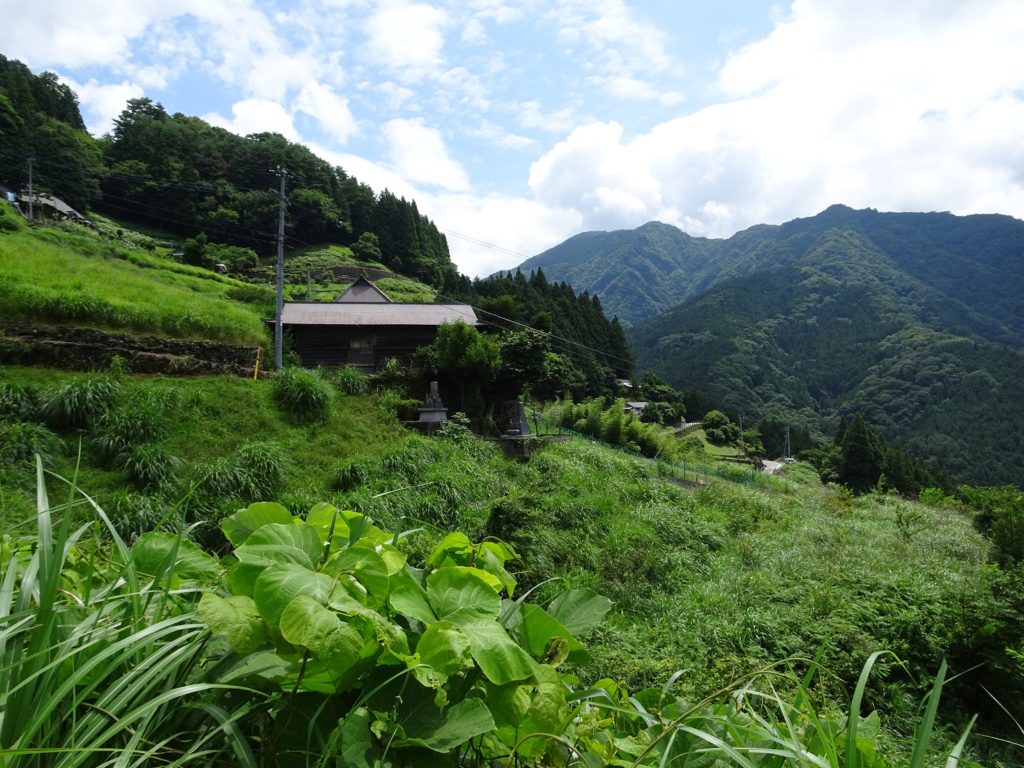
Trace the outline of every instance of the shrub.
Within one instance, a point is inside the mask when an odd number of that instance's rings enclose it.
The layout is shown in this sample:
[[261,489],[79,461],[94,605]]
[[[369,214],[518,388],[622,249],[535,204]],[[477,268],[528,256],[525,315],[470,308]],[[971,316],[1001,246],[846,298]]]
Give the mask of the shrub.
[[176,530],[180,525],[180,513],[169,508],[167,502],[159,497],[134,493],[118,493],[113,498],[113,502],[109,510],[111,522],[118,534],[127,542],[132,542],[144,533],[159,529]]
[[9,465],[31,463],[36,453],[46,462],[57,452],[59,441],[56,435],[44,426],[38,423],[13,421],[0,421],[0,463]]
[[161,443],[144,443],[132,447],[127,451],[119,455],[118,463],[121,469],[125,471],[130,481],[142,488],[155,488],[170,480],[181,465],[181,460],[171,454],[165,445]]
[[105,460],[112,462],[131,452],[134,447],[161,440],[167,436],[166,409],[167,405],[160,395],[141,390],[134,393],[125,403],[109,411],[98,421],[92,442]]
[[366,456],[354,456],[338,466],[335,471],[334,488],[341,491],[351,490],[366,482],[372,470],[372,463]]
[[20,421],[38,421],[41,412],[40,394],[37,388],[5,383],[0,386],[0,418],[5,417]]
[[247,443],[228,456],[215,463],[210,471],[199,483],[197,490],[203,496],[225,499],[237,499],[252,501],[269,498],[283,482],[286,465],[286,456],[282,447],[274,441]]
[[326,414],[333,395],[330,385],[315,372],[296,367],[290,367],[278,372],[274,379],[274,395],[281,408],[295,418],[312,421],[322,419]]
[[351,366],[347,365],[334,370],[331,375],[331,381],[343,394],[352,395],[364,394],[368,391],[369,385],[368,376],[358,369]]
[[120,388],[117,382],[109,378],[83,378],[68,381],[45,392],[42,399],[42,415],[47,425],[55,429],[65,430],[86,428],[100,420],[109,410]]

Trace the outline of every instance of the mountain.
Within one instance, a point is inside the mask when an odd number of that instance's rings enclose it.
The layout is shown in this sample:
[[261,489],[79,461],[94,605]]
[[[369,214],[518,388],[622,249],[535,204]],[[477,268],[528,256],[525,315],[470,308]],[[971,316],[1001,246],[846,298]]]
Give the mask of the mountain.
[[[679,389],[700,389],[750,423],[771,418],[805,428],[821,437],[831,436],[839,419],[860,413],[889,439],[921,457],[942,464],[956,479],[982,484],[1019,483],[1024,470],[1024,221],[993,215],[959,217],[946,213],[896,214],[834,206],[814,217],[746,230],[724,241],[690,237],[663,224],[651,223],[630,232],[586,233],[528,261],[520,269],[542,267],[547,279],[564,279],[599,296],[607,313],[631,318],[630,341],[640,371],[653,370]],[[653,317],[649,313],[679,298],[675,307]]]
[[582,233],[520,264],[523,273],[542,268],[548,280],[569,282],[577,290],[599,295],[606,312],[628,326],[637,325],[723,281],[795,264],[822,234],[830,230],[850,230],[864,236],[891,259],[896,269],[931,287],[988,320],[988,334],[1010,344],[1024,336],[1024,258],[1024,223],[1009,216],[979,215],[960,217],[947,213],[884,213],[835,205],[814,217],[799,219],[777,226],[758,225],[726,239],[695,238],[669,225],[653,221],[633,230]]

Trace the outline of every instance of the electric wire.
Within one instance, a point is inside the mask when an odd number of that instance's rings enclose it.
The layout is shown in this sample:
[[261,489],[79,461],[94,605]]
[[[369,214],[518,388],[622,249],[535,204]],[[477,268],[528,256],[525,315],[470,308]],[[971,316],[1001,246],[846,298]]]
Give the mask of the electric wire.
[[[266,232],[235,232],[196,225],[178,218],[153,214],[153,210],[173,214],[179,212],[161,206],[148,203],[142,204],[149,210],[141,211],[125,206],[109,205],[106,201],[110,199],[133,203],[132,199],[104,192],[99,202],[101,207],[107,207],[185,227],[264,244],[276,242],[276,235]],[[139,174],[120,174],[115,172],[103,174],[103,178],[152,183],[171,189],[181,189],[185,191],[223,190],[218,184],[229,184],[233,189],[252,192],[264,192],[277,195],[276,191],[269,189],[256,189],[239,187],[226,181],[212,182],[189,182]],[[468,304],[474,311],[494,318],[500,321],[541,334],[553,341],[585,350],[609,360],[614,360],[633,366],[633,361],[587,345],[503,316],[473,304]],[[530,256],[442,227],[436,227],[441,231],[486,248],[525,259]],[[70,164],[44,156],[11,150],[0,147],[0,153],[25,159],[32,158],[54,166],[82,171],[82,166]],[[301,248],[315,248],[319,246],[286,233],[285,240],[299,245],[291,249],[293,253]],[[313,208],[296,201],[286,201],[287,205],[315,212]],[[439,294],[436,297],[446,301],[465,304],[466,302]],[[297,178],[294,173],[288,172],[290,178]]]

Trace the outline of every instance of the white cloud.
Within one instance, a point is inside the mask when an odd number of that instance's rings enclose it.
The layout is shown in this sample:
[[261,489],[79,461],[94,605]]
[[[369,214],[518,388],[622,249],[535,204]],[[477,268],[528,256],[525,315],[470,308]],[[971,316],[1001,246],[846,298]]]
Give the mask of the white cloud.
[[23,3],[5,2],[2,11],[3,23],[0,27],[0,47],[8,57],[20,59],[33,68],[39,64],[72,67],[96,65],[118,66],[130,56],[130,41],[142,33],[150,24],[179,15],[188,9],[195,0],[77,0],[52,0],[48,2]]
[[466,130],[467,135],[482,139],[502,148],[512,150],[520,150],[537,145],[536,140],[528,137],[513,133],[499,125],[487,120],[483,120],[478,127]]
[[563,107],[553,110],[546,110],[537,99],[518,102],[504,102],[498,105],[501,111],[510,114],[517,123],[524,128],[544,130],[555,133],[563,133],[571,130],[580,123],[580,116],[572,107]]
[[379,5],[365,23],[367,39],[365,54],[368,59],[388,69],[396,71],[401,78],[409,82],[416,82],[443,66],[444,28],[451,22],[445,10],[421,3],[411,3],[400,0],[388,0]]
[[348,153],[338,152],[316,144],[309,144],[310,150],[334,166],[343,168],[347,173],[370,187],[378,194],[386,189],[399,196],[419,201],[423,195],[413,184],[394,170],[364,157]]
[[652,217],[680,224],[697,234],[727,235],[744,226],[812,214],[833,203],[898,210],[950,210],[961,213],[996,210],[1024,216],[1024,148],[1017,137],[1024,133],[1024,69],[1019,62],[1019,40],[1024,39],[1024,6],[1011,2],[953,4],[905,3],[799,0],[768,37],[733,54],[722,69],[718,87],[732,99],[668,121],[628,141],[615,123],[579,127],[532,165],[529,183],[540,201],[579,211],[586,227],[635,226]]
[[291,114],[277,102],[264,99],[248,99],[235,103],[232,107],[233,119],[229,120],[215,113],[205,115],[203,119],[212,125],[218,126],[243,136],[255,133],[267,132],[278,133],[291,141],[299,141],[299,136],[294,126]]
[[293,109],[314,117],[327,133],[340,143],[344,144],[357,129],[356,121],[350,109],[348,100],[339,96],[329,87],[314,81],[308,81],[302,88],[295,100]]
[[422,118],[390,120],[384,127],[384,134],[389,143],[389,155],[392,166],[400,170],[401,174],[409,180],[453,191],[469,190],[470,185],[468,176],[463,168],[449,156],[442,136],[437,130],[427,126]]
[[102,135],[112,131],[114,119],[120,115],[129,99],[142,97],[144,93],[142,86],[134,82],[124,81],[120,83],[102,84],[92,78],[83,85],[68,78],[63,78],[79,98],[81,110],[88,129],[93,135]]
[[444,194],[417,198],[420,210],[430,217],[446,235],[453,260],[462,272],[471,276],[484,276],[499,270],[513,268],[527,258],[544,250],[578,232],[582,219],[575,211],[556,209],[525,198],[500,195],[485,196]]
[[529,178],[530,187],[541,202],[559,208],[577,210],[589,228],[614,229],[658,217],[662,209],[661,185],[652,168],[640,160],[634,148],[622,142],[623,128],[616,123],[593,123],[576,129],[565,141],[561,142],[531,166]]
[[626,100],[657,101],[666,106],[674,106],[686,100],[684,95],[674,90],[661,90],[655,87],[650,83],[627,75],[621,74],[612,76],[590,78],[591,82],[603,88],[611,95],[616,98]]
[[582,45],[592,51],[604,52],[615,51],[623,58],[619,65],[633,72],[646,71],[660,71],[669,67],[672,61],[666,50],[667,35],[657,27],[634,16],[629,7],[623,0],[559,0],[548,15],[559,24],[559,35],[565,42]]

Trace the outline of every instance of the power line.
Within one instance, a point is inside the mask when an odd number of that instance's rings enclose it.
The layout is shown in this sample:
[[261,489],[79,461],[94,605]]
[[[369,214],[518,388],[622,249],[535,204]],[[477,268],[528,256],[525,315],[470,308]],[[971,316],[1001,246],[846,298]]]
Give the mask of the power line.
[[[539,329],[519,321],[504,317],[498,314],[474,305],[470,304],[474,311],[489,315],[500,320],[544,335],[553,340],[584,349],[609,359],[621,361],[632,366],[634,361],[617,356],[605,351],[596,349],[576,341],[559,336],[551,332]],[[466,303],[456,299],[438,294],[438,298],[457,303]]]
[[[250,233],[212,228],[170,216],[162,216],[151,212],[155,210],[175,214],[179,212],[146,202],[140,204],[150,210],[142,211],[124,206],[110,205],[107,201],[116,200],[135,204],[134,200],[105,192],[99,202],[101,206],[134,213],[141,216],[187,227],[262,244],[271,237],[270,232]],[[191,182],[183,180],[175,180],[142,174],[125,174],[114,172],[102,174],[104,179],[154,183],[166,188],[188,191],[221,191],[220,183],[229,184],[232,189],[240,191],[273,193],[271,190],[241,187],[226,180],[215,182]],[[278,264],[279,284],[283,279],[283,248],[285,239],[304,247],[316,248],[316,244],[304,241],[283,231],[284,211],[286,205],[311,211],[315,209],[300,202],[286,200],[284,193],[284,177],[291,174],[280,165],[276,169],[267,172],[281,177],[281,189],[279,193],[279,231],[276,239],[279,253]],[[529,325],[470,304],[475,311],[497,319],[503,322],[539,333],[554,341],[586,350],[605,358],[632,365],[633,361]],[[531,258],[520,252],[442,227],[436,227],[441,231],[480,246],[525,259]],[[19,151],[0,148],[0,153],[29,160],[42,160],[49,165],[82,171],[83,167],[43,156],[31,155]],[[464,302],[438,294],[439,299],[460,303]],[[275,325],[280,329],[280,319]]]

